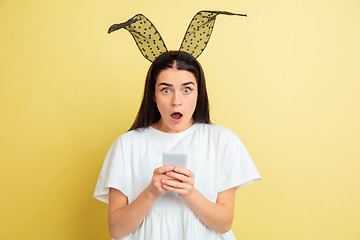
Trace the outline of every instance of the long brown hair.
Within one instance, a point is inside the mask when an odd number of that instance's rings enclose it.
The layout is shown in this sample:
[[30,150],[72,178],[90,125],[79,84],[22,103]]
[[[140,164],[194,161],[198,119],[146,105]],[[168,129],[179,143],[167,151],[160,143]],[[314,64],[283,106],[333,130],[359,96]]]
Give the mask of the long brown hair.
[[199,62],[189,54],[185,52],[171,51],[164,53],[154,60],[147,73],[142,102],[134,122],[129,130],[134,130],[140,128],[145,128],[160,120],[161,116],[156,104],[154,100],[156,80],[160,72],[165,69],[172,68],[179,70],[185,70],[193,73],[196,79],[198,87],[198,93],[197,104],[193,116],[194,122],[203,123],[210,123],[209,108],[209,104],[204,75],[203,70]]

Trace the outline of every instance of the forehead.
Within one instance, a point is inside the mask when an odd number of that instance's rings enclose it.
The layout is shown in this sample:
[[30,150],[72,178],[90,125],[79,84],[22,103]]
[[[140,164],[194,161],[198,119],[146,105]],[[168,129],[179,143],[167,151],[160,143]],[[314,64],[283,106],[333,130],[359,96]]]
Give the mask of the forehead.
[[196,79],[193,73],[190,72],[185,70],[181,70],[170,68],[169,68],[161,71],[158,75],[156,81],[156,85],[160,84],[161,83],[168,83],[174,85],[180,85],[184,83],[191,82],[193,82],[195,86],[196,85],[197,85]]

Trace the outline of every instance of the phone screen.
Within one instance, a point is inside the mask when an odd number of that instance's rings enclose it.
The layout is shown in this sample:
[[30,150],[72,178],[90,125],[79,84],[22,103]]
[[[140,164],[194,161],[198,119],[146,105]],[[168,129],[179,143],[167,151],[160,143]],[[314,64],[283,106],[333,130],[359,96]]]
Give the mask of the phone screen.
[[163,166],[169,165],[173,165],[176,167],[187,168],[187,153],[179,152],[164,152],[163,155]]

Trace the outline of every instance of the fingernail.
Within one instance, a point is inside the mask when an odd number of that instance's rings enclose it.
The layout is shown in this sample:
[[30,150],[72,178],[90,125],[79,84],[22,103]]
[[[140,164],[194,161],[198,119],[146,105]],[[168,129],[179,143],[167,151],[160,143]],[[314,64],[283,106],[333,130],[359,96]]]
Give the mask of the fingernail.
[[166,175],[170,175],[170,172],[166,172]]
[[162,180],[162,183],[165,183],[166,181],[167,180]]
[[176,168],[175,167],[174,171],[178,171],[180,169]]

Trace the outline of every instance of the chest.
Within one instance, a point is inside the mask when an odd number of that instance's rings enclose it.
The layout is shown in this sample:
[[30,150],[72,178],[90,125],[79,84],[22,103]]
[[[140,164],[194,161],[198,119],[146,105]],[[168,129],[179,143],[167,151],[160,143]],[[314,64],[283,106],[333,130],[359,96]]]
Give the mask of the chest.
[[217,197],[218,178],[221,162],[221,150],[217,141],[206,137],[193,137],[189,138],[177,139],[175,140],[162,138],[158,139],[144,138],[137,142],[127,146],[124,146],[128,149],[123,153],[125,154],[124,159],[127,159],[126,184],[131,191],[129,191],[129,200],[134,199],[147,187],[151,180],[154,169],[162,166],[162,155],[164,151],[174,151],[187,153],[187,168],[193,172],[195,177],[195,187],[206,197],[210,200],[215,202]]

